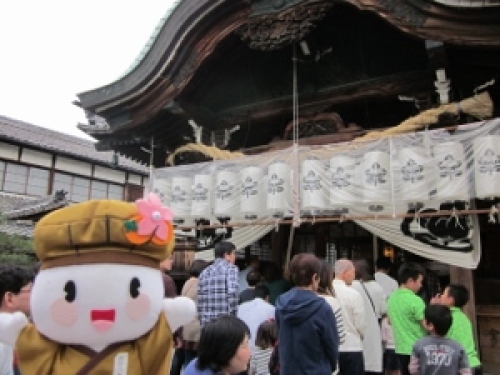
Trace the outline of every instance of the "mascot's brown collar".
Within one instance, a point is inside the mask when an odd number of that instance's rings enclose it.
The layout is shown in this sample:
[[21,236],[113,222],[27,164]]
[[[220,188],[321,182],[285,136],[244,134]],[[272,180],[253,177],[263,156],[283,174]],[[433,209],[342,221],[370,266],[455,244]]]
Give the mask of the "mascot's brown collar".
[[119,343],[114,343],[108,346],[104,349],[102,351],[98,352],[86,346],[82,345],[71,345],[70,347],[88,356],[90,360],[74,375],[85,375],[90,374],[93,369],[112,352],[122,345],[131,342],[117,342]]

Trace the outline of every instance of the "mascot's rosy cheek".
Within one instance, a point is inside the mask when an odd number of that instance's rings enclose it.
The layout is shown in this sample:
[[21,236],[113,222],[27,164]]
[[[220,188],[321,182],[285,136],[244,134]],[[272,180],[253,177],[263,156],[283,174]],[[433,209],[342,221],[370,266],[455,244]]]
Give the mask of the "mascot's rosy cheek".
[[146,295],[140,295],[139,297],[128,302],[126,308],[126,312],[128,316],[131,320],[138,321],[145,317],[150,311],[151,303],[149,297]]
[[58,299],[51,305],[50,312],[52,320],[57,324],[63,327],[69,327],[73,325],[77,322],[78,318],[78,307],[73,304],[68,303],[65,299]]

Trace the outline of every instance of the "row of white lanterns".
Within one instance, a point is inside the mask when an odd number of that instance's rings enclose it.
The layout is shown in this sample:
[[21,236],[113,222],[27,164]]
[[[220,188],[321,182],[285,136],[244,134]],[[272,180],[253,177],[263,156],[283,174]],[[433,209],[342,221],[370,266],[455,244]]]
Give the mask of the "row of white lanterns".
[[[345,210],[361,204],[375,211],[398,202],[404,202],[411,206],[420,204],[432,198],[441,201],[468,200],[472,197],[468,167],[473,168],[474,196],[483,199],[500,196],[500,136],[490,135],[473,140],[472,147],[473,165],[467,159],[463,144],[459,142],[447,142],[434,145],[431,156],[425,147],[417,146],[402,148],[392,157],[387,151],[370,151],[365,153],[357,163],[355,156],[339,155],[330,158],[328,168],[324,160],[308,159],[302,161],[299,174],[300,206],[301,211]],[[171,180],[170,205],[178,221],[188,217],[199,218],[220,217],[243,218],[251,220],[266,216],[282,217],[291,213],[293,202],[292,192],[293,171],[285,161],[278,161],[269,165],[266,172],[260,166],[247,166],[238,171],[234,168],[220,169],[213,176],[209,173],[190,176],[174,176]]]

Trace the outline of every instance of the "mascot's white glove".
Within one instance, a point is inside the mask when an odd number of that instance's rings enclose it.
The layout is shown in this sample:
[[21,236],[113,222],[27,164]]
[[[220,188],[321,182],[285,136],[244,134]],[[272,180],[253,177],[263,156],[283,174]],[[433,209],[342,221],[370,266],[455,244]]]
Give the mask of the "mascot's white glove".
[[21,312],[15,312],[13,313],[0,313],[0,342],[4,343],[11,346],[14,346],[21,331],[29,322],[29,321],[25,314]]
[[170,298],[164,299],[163,306],[163,310],[166,318],[169,324],[171,331],[174,332],[180,327],[191,322],[195,317],[196,311],[196,307],[194,302],[190,298],[184,297],[177,297],[175,298]]

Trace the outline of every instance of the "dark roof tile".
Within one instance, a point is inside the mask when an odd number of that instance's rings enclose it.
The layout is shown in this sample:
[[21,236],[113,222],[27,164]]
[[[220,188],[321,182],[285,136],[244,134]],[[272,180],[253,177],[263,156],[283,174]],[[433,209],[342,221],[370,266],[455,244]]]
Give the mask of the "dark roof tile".
[[[62,133],[0,115],[0,140],[10,140],[52,151],[70,156],[78,157],[93,162],[110,164],[114,152],[110,151],[97,152],[94,146],[94,142],[84,139]],[[119,160],[118,168],[147,174],[148,168],[145,166],[122,156]]]

